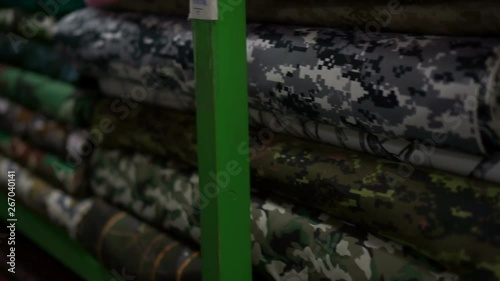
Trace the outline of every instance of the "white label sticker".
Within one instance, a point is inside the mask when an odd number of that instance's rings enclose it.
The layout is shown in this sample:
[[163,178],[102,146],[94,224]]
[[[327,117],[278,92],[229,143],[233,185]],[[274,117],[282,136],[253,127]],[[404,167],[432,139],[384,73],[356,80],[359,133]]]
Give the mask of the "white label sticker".
[[212,20],[218,20],[218,9],[217,5],[218,1],[216,0],[191,0],[190,3],[190,10],[189,19]]

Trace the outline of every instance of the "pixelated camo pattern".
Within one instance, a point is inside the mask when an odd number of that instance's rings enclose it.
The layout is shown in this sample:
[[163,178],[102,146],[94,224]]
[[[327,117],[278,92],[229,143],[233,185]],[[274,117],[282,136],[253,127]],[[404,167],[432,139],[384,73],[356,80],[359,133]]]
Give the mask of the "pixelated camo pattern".
[[55,188],[43,180],[33,175],[27,170],[13,161],[0,154],[0,180],[5,187],[4,192],[9,192],[8,188],[8,171],[15,171],[16,187],[15,186],[16,199],[19,197],[23,204],[40,215],[48,219],[52,223],[58,226],[65,228],[69,235],[76,237],[77,228],[82,219],[92,206],[92,200],[88,199],[81,200],[76,200]]
[[[248,25],[247,54],[249,81],[249,104],[252,109],[276,112],[342,127],[348,127],[383,136],[427,140],[438,134],[444,137],[443,146],[456,148],[474,154],[490,152],[498,148],[500,131],[499,95],[500,39],[496,38],[427,36],[389,33],[377,33],[367,37],[352,31],[324,28],[312,28],[266,25]],[[60,51],[79,64],[81,69],[98,77],[107,76],[133,81],[142,85],[133,94],[143,97],[150,90],[161,89],[180,98],[169,107],[191,109],[194,90],[193,56],[191,28],[186,20],[157,16],[144,17],[140,14],[107,12],[88,8],[70,14],[59,22],[56,36]]]
[[[246,8],[248,21],[257,22],[305,25],[352,29],[359,28],[361,32],[388,31],[428,34],[457,35],[500,35],[500,20],[498,16],[500,9],[499,1],[491,0],[472,1],[466,0],[443,1],[423,0],[399,0],[394,1],[380,0],[351,1],[347,0],[316,0],[312,1],[292,0],[253,0],[247,2]],[[186,17],[189,12],[189,2],[181,0],[119,0],[108,9],[128,10]],[[239,1],[223,1],[219,8],[219,14],[221,18],[232,11],[235,3]]]
[[[368,233],[352,225],[342,222],[327,215],[298,207],[293,204],[264,200],[253,197],[251,207],[252,221],[253,260],[256,267],[274,280],[295,280],[299,281],[342,280],[457,280],[457,276],[441,271],[399,244]],[[99,149],[92,156],[92,187],[96,194],[122,207],[152,224],[178,233],[199,242],[200,237],[199,218],[199,207],[206,203],[206,198],[198,193],[198,177],[196,173],[164,158],[157,159],[138,153],[130,154],[116,150],[106,151]]]

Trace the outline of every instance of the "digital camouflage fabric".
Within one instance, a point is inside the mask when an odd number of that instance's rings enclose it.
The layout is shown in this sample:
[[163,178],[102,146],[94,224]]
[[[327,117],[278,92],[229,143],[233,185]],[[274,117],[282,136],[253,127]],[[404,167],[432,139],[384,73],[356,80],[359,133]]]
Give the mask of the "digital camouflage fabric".
[[[387,237],[399,241],[448,266],[453,270],[461,268],[479,268],[495,273],[496,260],[500,247],[500,240],[496,233],[500,233],[500,187],[496,184],[414,166],[339,148],[292,138],[264,129],[251,131],[250,148],[252,183],[261,188],[268,187],[268,192],[272,192],[323,211]],[[140,114],[120,122],[113,119],[116,130],[103,136],[106,147],[125,147],[119,138],[127,138],[136,130],[137,124],[147,124],[152,127],[153,120],[160,120],[164,130],[148,132],[139,131],[143,136],[126,145],[130,150],[142,140],[150,147],[154,147],[151,142],[166,146],[173,145],[162,155],[168,157],[169,153],[181,158],[187,155],[196,155],[194,131],[194,116],[166,111],[143,110]],[[178,135],[182,130],[179,125],[187,131],[186,136],[178,137],[184,141],[173,141],[175,135],[169,136],[171,131]],[[103,118],[112,118],[112,112],[108,112]],[[196,158],[188,158],[188,163],[196,162]],[[146,172],[150,169],[147,164],[142,164]],[[245,153],[242,148],[234,153]],[[103,108],[98,106],[97,116]],[[112,179],[119,178],[117,173]]]
[[[394,161],[409,163],[415,166],[431,168],[486,180],[491,182],[500,183],[500,153],[494,153],[488,156],[480,156],[447,149],[439,147],[445,136],[437,135],[426,141],[410,141],[400,138],[390,138],[379,136],[348,128],[341,128],[301,118],[285,116],[267,111],[259,111],[250,109],[250,125],[263,131],[269,133],[265,128],[269,128],[275,132],[296,136],[304,139],[328,144],[348,149],[367,153]],[[191,164],[195,165],[197,158],[196,152],[195,115],[170,110],[160,107],[139,104],[137,100],[131,98],[125,102],[112,99],[99,101],[95,111],[92,126],[95,131],[103,133],[103,146],[111,148],[126,148],[165,156],[175,154]],[[110,132],[108,126],[112,128]]]
[[80,90],[71,84],[60,81],[54,80],[46,76],[5,65],[0,65],[0,95],[11,100],[21,104],[31,109],[45,114],[60,121],[65,123],[82,127],[86,127],[90,126],[92,112],[97,96],[93,93]]
[[77,239],[86,249],[100,260],[105,266],[116,271],[125,280],[158,281],[162,280],[183,281],[201,281],[201,260],[199,251],[191,249],[188,245],[174,239],[128,214],[100,200],[97,200],[79,225]]
[[53,224],[65,229],[72,236],[76,235],[76,228],[82,218],[90,208],[92,204],[92,200],[86,199],[79,201],[67,195],[62,191],[55,188],[46,182],[30,173],[28,170],[19,165],[15,162],[0,154],[0,181],[4,187],[4,193],[9,192],[7,183],[10,178],[7,171],[15,171],[16,187],[15,185],[16,200],[18,199],[27,207],[49,221]]
[[13,42],[20,43],[19,45],[24,45],[21,43],[28,43],[25,41],[33,39],[42,41],[51,42],[55,31],[56,21],[53,17],[45,13],[28,13],[19,8],[4,8],[0,10],[0,30],[8,34],[13,40]]
[[[346,223],[322,213],[313,211],[288,203],[260,198],[253,196],[251,207],[253,262],[254,266],[274,280],[320,281],[321,280],[413,280],[458,280],[455,275],[443,272],[407,248],[397,243],[366,232],[362,229]],[[158,227],[177,232],[181,236],[200,242],[199,210],[207,205],[206,197],[199,194],[198,177],[196,173],[175,161],[164,158],[156,158],[138,153],[128,153],[117,150],[107,150],[98,149],[93,155],[91,185],[97,196],[103,197]],[[268,189],[262,185],[259,189]]]
[[70,82],[77,82],[80,76],[74,67],[57,52],[54,49],[52,45],[34,40],[29,40],[17,42],[11,37],[14,35],[8,33],[0,32],[0,48],[3,52],[0,52],[0,63],[7,64],[31,71],[46,75],[59,80]]
[[[364,0],[360,1],[338,0],[316,0],[312,1],[292,0],[254,0],[246,2],[247,16],[248,20],[256,22],[309,25],[355,29],[365,33],[393,31],[427,34],[460,35],[500,35],[500,20],[498,16],[500,9],[499,1],[489,0],[483,0],[474,2],[467,0],[441,1],[423,0]],[[86,5],[121,10],[128,10],[186,17],[189,12],[189,2],[181,0],[164,1],[160,0],[88,0]],[[219,6],[219,16],[230,13],[241,1],[223,1]]]
[[80,197],[89,195],[89,190],[86,178],[85,170],[86,166],[84,164],[77,166],[73,166],[67,163],[56,156],[45,152],[35,148],[18,138],[0,130],[0,152],[37,174],[53,186],[63,190],[70,195]]
[[[445,139],[441,146],[450,147],[474,154],[494,152],[499,148],[500,124],[499,112],[500,38],[426,36],[390,33],[376,33],[367,38],[348,30],[267,25],[248,25],[247,52],[249,87],[249,105],[251,109],[272,111],[289,116],[296,116],[322,123],[355,129],[388,137],[427,140],[439,135]],[[191,28],[186,20],[166,17],[128,13],[115,13],[88,8],[70,14],[59,21],[56,36],[60,51],[78,64],[80,71],[100,77],[109,76],[142,84],[129,94],[142,99],[150,91],[157,92],[160,88],[166,95],[158,104],[168,101],[167,107],[191,110],[194,96],[194,72]]]
[[4,98],[0,96],[0,129],[11,133],[24,139],[34,146],[46,151],[57,155],[63,159],[69,159],[71,164],[75,164],[76,160],[89,155],[91,152],[91,144],[88,138],[88,132],[82,129],[74,129],[67,126],[60,122],[48,118],[43,115]]

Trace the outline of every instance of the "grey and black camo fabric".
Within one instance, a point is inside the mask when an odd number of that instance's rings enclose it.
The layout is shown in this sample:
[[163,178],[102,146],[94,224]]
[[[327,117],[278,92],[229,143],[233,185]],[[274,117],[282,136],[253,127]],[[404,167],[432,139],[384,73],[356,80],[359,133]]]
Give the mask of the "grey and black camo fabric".
[[[353,29],[358,32],[370,35],[374,32],[386,32],[390,31],[426,34],[459,35],[500,35],[500,30],[500,3],[495,0],[480,0],[476,1],[464,0],[438,0],[364,0],[360,1],[342,0],[316,0],[312,1],[294,0],[252,0],[246,2],[247,19],[254,22],[305,25]],[[165,15],[186,17],[189,12],[189,1],[181,0],[131,0],[101,1],[87,1],[89,6],[93,6],[121,10],[137,11],[151,13],[160,13]],[[222,0],[219,5],[219,16],[222,18],[233,11],[233,7],[241,2],[237,0]]]
[[[452,37],[380,33],[368,37],[340,29],[295,27],[268,25],[248,25],[247,54],[249,81],[249,103],[251,109],[272,111],[341,127],[348,127],[383,136],[427,140],[438,134],[447,140],[441,146],[451,147],[475,154],[488,153],[499,147],[500,123],[499,89],[500,65],[500,38]],[[194,96],[194,72],[191,28],[186,20],[166,17],[128,13],[116,13],[87,8],[68,15],[59,22],[56,36],[60,51],[79,64],[82,72],[130,80],[142,84],[131,94],[142,98],[151,89],[162,89],[179,98],[169,107],[191,109]]]
[[90,199],[76,200],[66,194],[62,191],[52,186],[43,180],[35,176],[26,169],[10,159],[0,154],[0,182],[5,186],[3,192],[9,192],[8,188],[9,176],[9,171],[15,171],[15,176],[16,184],[15,188],[16,198],[20,198],[23,204],[38,214],[44,217],[54,224],[65,229],[71,236],[75,236],[79,223],[92,206],[92,202]]
[[[251,208],[253,265],[273,280],[315,281],[332,280],[362,281],[367,280],[413,280],[459,280],[456,275],[444,272],[435,265],[400,244],[371,234],[359,228],[319,212],[314,211],[289,203],[253,196]],[[96,195],[104,198],[158,227],[175,232],[181,236],[200,242],[200,231],[199,210],[208,203],[199,195],[198,177],[197,173],[171,160],[156,158],[142,154],[98,149],[92,157],[92,187]]]

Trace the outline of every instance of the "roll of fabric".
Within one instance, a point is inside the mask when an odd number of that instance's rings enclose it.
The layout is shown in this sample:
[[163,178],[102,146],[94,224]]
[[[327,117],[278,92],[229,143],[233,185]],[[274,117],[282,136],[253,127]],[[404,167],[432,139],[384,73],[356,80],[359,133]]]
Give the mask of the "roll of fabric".
[[26,140],[31,144],[43,150],[57,155],[73,165],[79,165],[84,157],[88,157],[93,149],[93,144],[89,139],[87,131],[82,129],[71,129],[61,123],[51,119],[46,118],[45,116],[13,102],[7,99],[0,97],[0,129],[9,132]]
[[[396,243],[365,232],[360,229],[323,214],[306,210],[289,203],[277,203],[252,197],[252,229],[254,265],[274,278],[271,280],[291,280],[293,275],[298,280],[334,280],[340,276],[346,280],[391,280],[398,277],[404,280],[454,280],[453,275],[447,275],[428,265],[420,263],[421,259],[410,255],[411,250]],[[205,207],[208,202],[205,196],[199,196],[198,176],[195,172],[174,161],[163,158],[155,158],[138,153],[130,154],[116,150],[98,150],[93,156],[91,186],[96,195],[105,198],[129,211],[152,224],[177,233],[184,237],[189,237],[198,242],[200,238],[199,217],[200,209]],[[358,259],[364,262],[358,263]]]
[[[416,167],[345,150],[283,137],[277,134],[259,139],[259,134],[255,134],[250,148],[252,183],[256,186],[271,192],[333,215],[409,246],[429,257],[437,260],[454,271],[475,267],[486,270],[494,266],[499,247],[500,213],[500,189],[498,185]],[[117,151],[107,156],[102,152],[94,156],[91,166],[94,174],[120,166],[123,171],[108,172],[110,181],[120,178],[123,183],[132,182],[139,187],[151,181],[152,159],[138,154],[127,163]],[[168,180],[158,175],[153,186],[167,185]],[[158,160],[162,167],[172,167],[171,162]],[[117,203],[131,195],[127,193],[121,193]],[[140,212],[144,206],[136,205],[134,211]],[[154,223],[170,227],[161,220]],[[154,210],[163,219],[162,211]],[[165,177],[174,176],[165,171]],[[130,178],[121,177],[129,172]],[[141,196],[149,197],[146,193],[140,192]],[[93,187],[94,192],[100,192]]]
[[0,152],[37,174],[52,185],[63,190],[70,195],[78,197],[89,196],[89,191],[85,171],[86,166],[82,164],[78,166],[73,166],[67,163],[56,156],[34,148],[22,140],[0,130]]
[[15,0],[0,0],[0,6],[13,7],[17,7],[27,11],[34,12],[42,13],[48,15],[58,17],[75,10],[85,7],[84,0],[21,0],[23,1]]
[[74,67],[56,52],[51,45],[34,40],[22,39],[15,38],[12,33],[8,34],[9,33],[0,32],[0,48],[3,52],[0,52],[0,62],[46,75],[59,80],[70,82],[76,82],[79,78],[79,74]]
[[201,280],[201,260],[199,251],[192,249],[185,244],[172,238],[126,213],[102,201],[97,200],[86,216],[82,220],[78,230],[77,239],[85,248],[99,259],[104,265],[113,270],[125,280],[132,280],[151,281],[158,280],[197,281]]
[[[413,0],[397,0],[393,1],[375,0],[366,1],[328,0],[303,1],[299,0],[255,0],[247,2],[247,16],[249,20],[259,22],[322,26],[329,27],[355,28],[361,32],[368,33],[386,31],[406,32],[428,34],[461,35],[500,35],[500,20],[497,15],[500,11],[500,6],[497,1],[485,0],[473,2],[467,0],[445,1]],[[87,5],[97,7],[106,7],[123,10],[129,10],[153,13],[162,13],[168,15],[187,16],[189,12],[189,2],[180,0],[165,1],[159,0],[86,0]],[[219,12],[220,17],[231,12],[238,1],[228,1],[221,5]]]
[[35,176],[26,169],[0,154],[0,181],[4,187],[4,192],[9,192],[8,187],[9,174],[8,171],[15,171],[14,177],[16,181],[15,189],[16,199],[20,199],[23,204],[30,209],[48,220],[53,224],[63,228],[72,236],[75,237],[77,228],[82,218],[88,211],[92,205],[92,200],[88,199],[81,200],[77,200],[67,195],[62,191],[55,188],[41,179]]
[[[366,153],[391,160],[404,162],[419,167],[427,167],[494,182],[500,184],[500,153],[495,153],[489,156],[480,156],[439,148],[444,139],[438,137],[422,142],[417,141],[411,142],[404,139],[394,139],[382,137],[347,128],[340,128],[304,119],[281,115],[267,111],[259,111],[250,109],[250,124],[256,128],[261,128],[262,133],[271,133],[264,128],[269,128],[276,132],[296,136],[307,140],[311,140]],[[117,148],[134,149],[142,152],[168,156],[175,155],[195,166],[197,161],[195,116],[158,107],[138,104],[132,100],[128,101],[134,107],[128,107],[124,104],[120,106],[120,111],[115,110],[116,100],[110,99],[104,99],[99,101],[94,113],[93,130],[97,132],[102,132],[103,138],[102,145],[109,148]]]
[[98,97],[93,93],[80,90],[71,84],[51,79],[46,76],[23,70],[5,65],[0,65],[0,95],[11,100],[19,103],[33,110],[41,112],[62,122],[78,126],[85,127],[90,126],[93,107]]
[[9,33],[10,38],[20,40],[16,42],[23,43],[32,39],[50,42],[53,38],[56,22],[55,18],[44,13],[28,13],[19,8],[5,8],[0,10],[0,30]]
[[[425,140],[438,136],[444,140],[442,147],[451,147],[473,154],[488,153],[498,149],[500,132],[499,90],[498,85],[500,74],[500,38],[419,36],[387,33],[377,33],[370,37],[358,36],[355,32],[324,28],[308,28],[266,25],[250,25],[248,29],[247,52],[249,83],[249,103],[251,109],[273,111],[289,116],[297,116],[340,127],[348,127],[383,136]],[[83,72],[91,73],[97,77],[110,76],[142,84],[131,94],[142,98],[150,89],[158,89],[180,98],[170,107],[190,109],[194,95],[193,59],[191,30],[186,20],[165,17],[126,13],[114,13],[88,8],[71,14],[59,22],[56,36],[60,51],[79,64]]]

